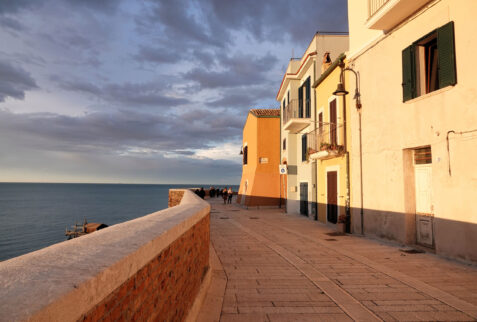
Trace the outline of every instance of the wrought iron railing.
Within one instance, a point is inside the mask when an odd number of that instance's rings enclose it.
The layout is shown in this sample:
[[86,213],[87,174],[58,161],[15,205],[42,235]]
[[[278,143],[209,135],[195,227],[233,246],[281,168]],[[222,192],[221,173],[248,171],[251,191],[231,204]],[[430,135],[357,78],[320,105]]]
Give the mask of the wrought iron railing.
[[286,124],[290,119],[297,118],[310,118],[311,116],[311,105],[310,100],[308,100],[292,99],[285,107],[285,109],[283,115],[283,124]]
[[386,3],[390,1],[391,0],[368,0],[368,19],[370,18],[383,7]]
[[321,151],[334,151],[338,153],[344,152],[344,128],[343,124],[331,123],[327,123],[323,122],[318,124],[317,128],[307,134],[307,149],[308,155]]

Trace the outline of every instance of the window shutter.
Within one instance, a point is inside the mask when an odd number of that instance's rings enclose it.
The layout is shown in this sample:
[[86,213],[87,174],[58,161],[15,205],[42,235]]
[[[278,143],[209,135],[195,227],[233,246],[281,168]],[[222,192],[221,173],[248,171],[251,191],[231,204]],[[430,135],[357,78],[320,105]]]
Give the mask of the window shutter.
[[303,88],[301,87],[299,87],[299,94],[298,92],[299,100],[299,118],[303,118]]
[[415,71],[414,64],[415,66],[414,55],[414,44],[402,50],[402,58],[403,78],[402,82],[403,92],[403,103],[415,97]]
[[302,136],[302,161],[306,161],[307,140],[307,135],[305,134],[303,135]]
[[454,37],[454,22],[449,22],[449,23],[439,28],[437,32],[437,42],[439,57],[439,89],[450,85],[454,85],[457,83],[456,76],[455,48]]
[[310,86],[311,80],[310,82],[310,77],[308,77],[305,83],[306,97],[305,107],[306,105],[306,117],[309,118],[311,117],[311,90]]

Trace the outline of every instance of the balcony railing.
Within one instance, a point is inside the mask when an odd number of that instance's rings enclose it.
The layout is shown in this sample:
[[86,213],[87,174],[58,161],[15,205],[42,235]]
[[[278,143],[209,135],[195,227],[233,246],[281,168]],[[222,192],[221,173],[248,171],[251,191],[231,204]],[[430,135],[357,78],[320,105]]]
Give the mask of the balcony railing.
[[292,99],[285,108],[284,114],[283,117],[283,124],[285,124],[292,119],[297,118],[310,118],[311,116],[311,107],[310,100],[308,100]]
[[343,139],[344,137],[344,128],[343,124],[331,123],[323,123],[318,124],[317,128],[307,134],[307,153],[309,157],[318,159],[340,155],[345,152]]
[[372,17],[375,13],[379,11],[381,7],[383,7],[386,3],[390,1],[391,0],[368,0],[368,18]]

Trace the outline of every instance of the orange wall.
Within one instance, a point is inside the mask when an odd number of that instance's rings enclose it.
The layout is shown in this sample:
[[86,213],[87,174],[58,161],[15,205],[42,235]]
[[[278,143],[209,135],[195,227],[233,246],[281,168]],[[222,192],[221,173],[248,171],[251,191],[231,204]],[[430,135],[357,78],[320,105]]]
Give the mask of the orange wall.
[[[280,118],[277,117],[273,118],[257,117],[249,113],[243,132],[243,144],[248,146],[248,164],[243,166],[238,202],[248,206],[269,205],[279,205],[280,191],[280,176],[278,171],[280,160]],[[263,164],[259,163],[259,158],[268,158],[268,163]],[[247,191],[245,193],[245,183],[248,179]],[[242,200],[244,192],[246,196],[245,201]]]

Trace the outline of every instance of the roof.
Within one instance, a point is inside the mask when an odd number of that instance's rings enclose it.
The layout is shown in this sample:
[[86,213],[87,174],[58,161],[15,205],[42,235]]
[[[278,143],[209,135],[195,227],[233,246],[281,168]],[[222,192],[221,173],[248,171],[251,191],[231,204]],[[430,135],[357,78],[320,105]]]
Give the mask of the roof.
[[255,116],[258,117],[280,117],[280,109],[251,109],[250,112],[251,113]]

